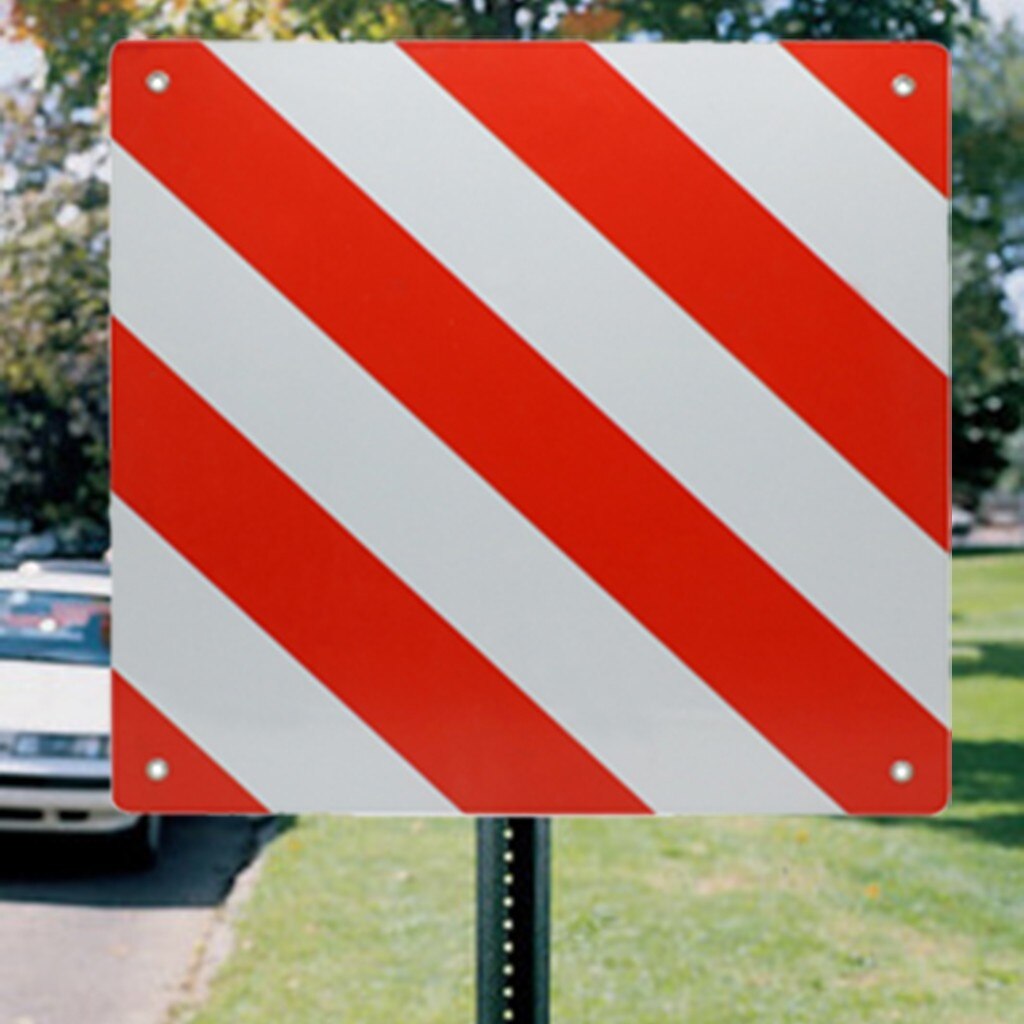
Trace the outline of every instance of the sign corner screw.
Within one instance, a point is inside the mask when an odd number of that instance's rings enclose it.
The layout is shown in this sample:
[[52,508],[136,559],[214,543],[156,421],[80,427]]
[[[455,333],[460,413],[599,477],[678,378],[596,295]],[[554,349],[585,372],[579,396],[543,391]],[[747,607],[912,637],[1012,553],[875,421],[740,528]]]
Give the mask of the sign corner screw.
[[157,94],[161,94],[167,91],[171,83],[170,75],[165,71],[157,69],[152,71],[147,75],[145,80],[147,88],[152,92]]
[[905,73],[901,73],[894,78],[891,83],[893,92],[900,98],[909,98],[917,90],[917,81],[910,75]]

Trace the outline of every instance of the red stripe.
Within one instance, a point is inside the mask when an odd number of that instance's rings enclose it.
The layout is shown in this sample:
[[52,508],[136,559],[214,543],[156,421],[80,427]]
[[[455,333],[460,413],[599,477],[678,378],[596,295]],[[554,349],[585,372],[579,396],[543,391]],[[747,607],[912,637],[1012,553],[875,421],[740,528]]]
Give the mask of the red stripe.
[[947,379],[934,365],[586,44],[408,44],[403,49],[713,335],[937,542],[944,545],[948,536]]
[[123,500],[463,811],[533,814],[645,813],[645,805],[406,586],[123,328],[114,324],[114,489]]
[[[950,54],[938,43],[790,42],[783,44],[787,51],[885,140],[945,196],[951,195],[950,142]],[[891,87],[895,77],[908,73],[917,85],[910,97],[899,97]]]
[[[268,810],[220,765],[147,700],[115,671],[112,682],[113,710],[114,797],[118,806],[125,810],[141,813],[267,814]],[[166,760],[171,772],[163,781],[153,781],[147,776],[146,765],[154,758]]]
[[[604,587],[845,808],[862,811],[905,810],[940,803],[945,778],[939,764],[948,735],[940,725],[325,159],[200,45],[150,45],[119,52],[114,97],[115,135],[120,143]],[[175,85],[156,98],[141,88],[142,76],[156,60],[171,72]],[[888,764],[899,757],[913,758],[921,767],[912,784],[895,789],[888,779]]]

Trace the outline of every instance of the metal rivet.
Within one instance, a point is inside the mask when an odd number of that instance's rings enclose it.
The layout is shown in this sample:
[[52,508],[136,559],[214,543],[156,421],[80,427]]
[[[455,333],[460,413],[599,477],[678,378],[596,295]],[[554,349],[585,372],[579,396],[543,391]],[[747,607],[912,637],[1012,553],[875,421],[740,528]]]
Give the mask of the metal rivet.
[[148,89],[152,92],[159,94],[164,92],[169,88],[171,81],[169,74],[162,70],[154,70],[148,74],[145,81]]
[[503,1020],[514,1020],[514,1014],[511,1009],[506,1009],[503,1013]]
[[511,941],[503,943],[503,949],[505,953],[510,953],[514,950],[514,945]]
[[514,876],[510,873],[508,873],[503,876],[503,883],[507,886],[511,886],[514,880]]
[[510,964],[506,964],[503,968],[503,973],[507,976],[511,976],[514,972],[514,967]]
[[146,765],[145,771],[148,778],[154,782],[162,782],[170,775],[170,767],[166,760],[159,758],[152,758]]
[[506,863],[511,863],[514,859],[514,855],[512,851],[506,851],[503,858]]
[[898,783],[903,784],[910,782],[914,776],[914,767],[911,762],[904,760],[897,760],[890,766],[890,774],[893,780]]
[[508,827],[503,830],[503,837],[506,839],[512,839],[514,836],[513,828]]
[[514,994],[514,989],[511,987],[505,987],[503,990],[503,996],[507,999],[511,999]]
[[512,896],[508,896],[503,898],[503,905],[507,908],[513,906],[514,900]]
[[896,76],[892,82],[892,88],[896,95],[902,98],[908,98],[916,91],[917,83],[915,79],[908,74],[903,73]]
[[510,932],[513,928],[513,922],[510,920],[505,920],[503,923],[503,929]]

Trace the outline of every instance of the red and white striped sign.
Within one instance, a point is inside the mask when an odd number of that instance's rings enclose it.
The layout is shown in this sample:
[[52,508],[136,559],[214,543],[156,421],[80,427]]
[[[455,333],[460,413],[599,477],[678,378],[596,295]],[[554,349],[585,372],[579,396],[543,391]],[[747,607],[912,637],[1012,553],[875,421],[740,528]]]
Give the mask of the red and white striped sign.
[[145,43],[122,44],[114,55],[114,262],[115,796],[122,807],[144,810],[527,814],[729,812],[922,813],[944,805],[949,783],[947,624],[948,458],[948,59],[940,48],[919,44],[653,45],[422,43],[355,45]]

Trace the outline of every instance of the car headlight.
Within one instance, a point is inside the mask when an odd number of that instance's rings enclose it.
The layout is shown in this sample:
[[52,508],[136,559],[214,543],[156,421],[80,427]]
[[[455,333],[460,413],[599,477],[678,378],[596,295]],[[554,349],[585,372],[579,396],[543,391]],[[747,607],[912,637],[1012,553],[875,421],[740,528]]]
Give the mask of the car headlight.
[[19,733],[14,736],[10,749],[10,754],[15,757],[36,758],[71,758],[99,760],[109,758],[109,737],[105,735],[94,735]]

